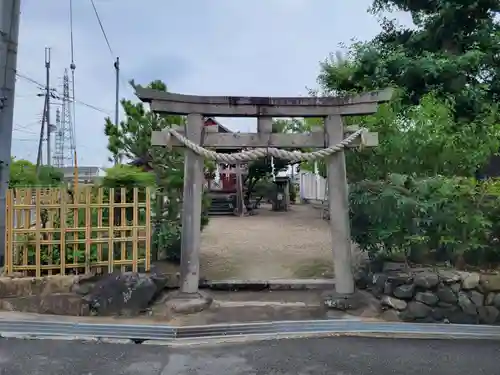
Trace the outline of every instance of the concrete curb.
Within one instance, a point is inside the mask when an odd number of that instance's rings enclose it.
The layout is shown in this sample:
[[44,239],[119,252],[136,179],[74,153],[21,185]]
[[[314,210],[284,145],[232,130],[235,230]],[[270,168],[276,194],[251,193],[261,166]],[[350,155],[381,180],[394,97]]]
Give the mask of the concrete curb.
[[43,335],[31,335],[12,332],[14,333],[0,333],[0,339],[37,340],[46,340],[73,341],[100,344],[119,344],[146,345],[176,347],[194,347],[216,345],[246,343],[275,340],[294,339],[304,339],[338,337],[385,339],[438,340],[483,340],[500,341],[500,337],[494,334],[472,333],[463,334],[461,333],[437,333],[424,332],[420,333],[394,332],[312,332],[296,333],[292,332],[276,333],[250,334],[243,334],[235,336],[226,336],[224,335],[211,337],[193,338],[189,338],[166,340],[145,340],[113,338],[89,336]]
[[49,339],[119,344],[141,344],[179,346],[243,342],[261,340],[318,337],[360,337],[414,339],[477,339],[500,340],[500,326],[484,326],[449,324],[387,323],[356,320],[312,320],[310,321],[279,321],[263,323],[224,324],[175,327],[163,325],[140,326],[117,324],[62,324],[58,322],[15,321],[5,322],[0,326],[0,337],[4,339]]
[[340,337],[352,337],[380,339],[391,339],[446,340],[462,340],[466,339],[479,340],[493,340],[498,341],[500,339],[494,335],[488,336],[489,335],[474,336],[434,334],[426,334],[418,335],[414,334],[392,333],[373,333],[369,332],[359,333],[352,332],[330,333],[316,332],[318,333],[298,333],[258,334],[230,337],[224,336],[200,339],[181,339],[174,341],[146,341],[141,344],[146,345],[151,345],[175,347],[195,347],[230,344],[239,344],[263,341],[277,340],[310,339],[317,338]]
[[200,282],[200,288],[222,291],[252,291],[275,290],[330,290],[334,288],[335,283],[334,279],[272,279],[270,280],[206,280]]

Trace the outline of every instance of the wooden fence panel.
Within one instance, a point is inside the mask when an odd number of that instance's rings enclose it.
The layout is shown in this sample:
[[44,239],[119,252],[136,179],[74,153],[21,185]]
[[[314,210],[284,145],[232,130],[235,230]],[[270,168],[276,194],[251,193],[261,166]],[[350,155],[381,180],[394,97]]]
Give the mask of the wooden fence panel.
[[9,274],[21,272],[27,276],[38,276],[56,274],[72,274],[94,272],[113,272],[118,268],[122,271],[150,270],[151,224],[151,189],[112,189],[86,186],[75,192],[64,188],[26,188],[9,190],[7,196],[7,217],[5,271]]

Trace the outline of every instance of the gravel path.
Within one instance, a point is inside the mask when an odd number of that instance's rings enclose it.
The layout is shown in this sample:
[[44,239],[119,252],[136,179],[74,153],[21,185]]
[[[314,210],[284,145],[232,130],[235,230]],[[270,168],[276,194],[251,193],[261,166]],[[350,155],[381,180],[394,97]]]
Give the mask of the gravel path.
[[260,279],[283,278],[319,278],[332,276],[332,259],[330,234],[327,222],[321,219],[320,211],[306,205],[294,205],[290,212],[274,212],[270,210],[270,206],[263,205],[258,211],[257,215],[242,218],[230,216],[212,217],[209,224],[202,233],[201,263],[201,274],[209,279]]

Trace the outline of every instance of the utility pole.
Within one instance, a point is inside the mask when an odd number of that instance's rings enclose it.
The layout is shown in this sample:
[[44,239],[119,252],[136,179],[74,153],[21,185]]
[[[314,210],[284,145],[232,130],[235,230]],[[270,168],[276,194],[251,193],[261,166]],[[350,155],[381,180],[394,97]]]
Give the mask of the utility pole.
[[50,111],[50,60],[50,56],[51,52],[50,48],[46,47],[45,50],[45,56],[46,78],[46,109],[45,116],[46,120],[47,136],[47,165],[50,166],[52,161],[51,150],[51,134]]
[[16,73],[17,67],[17,56],[20,16],[20,4],[21,0],[1,0],[0,5],[0,97],[0,266],[3,266],[6,248],[5,249],[6,219],[6,197],[8,189],[10,170],[13,124]]
[[46,120],[47,104],[49,100],[48,96],[45,93],[44,98],[44,105],[42,114],[42,118],[40,130],[38,149],[36,167],[36,173],[37,177],[39,176],[40,166],[43,162],[43,154],[42,156],[43,143],[45,124]]
[[[119,57],[117,57],[115,63],[114,62],[115,74],[115,125],[118,126],[119,124],[119,86],[120,68],[120,64]],[[117,158],[115,158],[115,165],[122,161]]]

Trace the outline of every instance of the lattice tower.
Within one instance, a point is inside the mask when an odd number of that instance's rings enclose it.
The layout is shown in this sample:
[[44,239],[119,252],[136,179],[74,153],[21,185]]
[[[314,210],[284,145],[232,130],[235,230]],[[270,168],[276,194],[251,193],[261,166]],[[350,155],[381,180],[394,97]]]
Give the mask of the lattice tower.
[[75,157],[75,150],[74,131],[71,110],[71,103],[69,87],[69,79],[68,70],[65,69],[63,80],[63,94],[61,106],[61,110],[58,109],[56,113],[56,123],[55,150],[53,158],[53,165],[58,168],[67,167],[73,167],[75,164],[74,155]]

